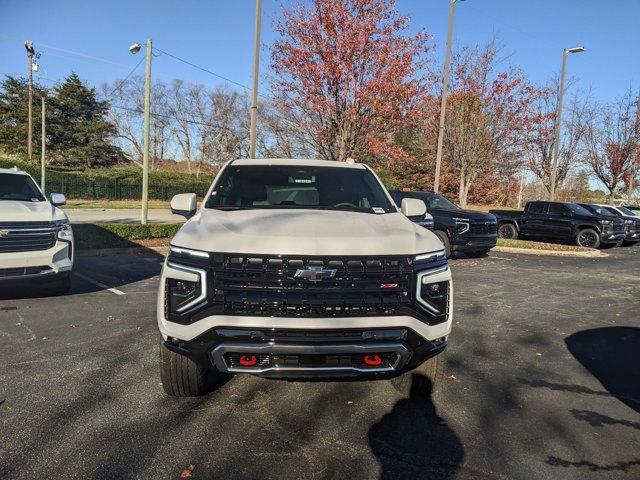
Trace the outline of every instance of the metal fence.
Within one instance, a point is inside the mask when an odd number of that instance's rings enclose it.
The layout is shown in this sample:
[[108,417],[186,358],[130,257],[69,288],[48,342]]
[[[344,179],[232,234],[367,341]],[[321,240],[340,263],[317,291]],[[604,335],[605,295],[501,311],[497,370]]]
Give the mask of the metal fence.
[[[69,199],[97,199],[114,200],[137,199],[141,198],[142,190],[142,184],[130,180],[114,179],[90,179],[74,178],[70,176],[50,175],[46,180],[46,193],[63,193]],[[149,190],[149,199],[168,200],[174,195],[180,193],[196,193],[199,197],[203,197],[210,186],[209,182],[180,183],[175,185],[155,185],[150,181]]]

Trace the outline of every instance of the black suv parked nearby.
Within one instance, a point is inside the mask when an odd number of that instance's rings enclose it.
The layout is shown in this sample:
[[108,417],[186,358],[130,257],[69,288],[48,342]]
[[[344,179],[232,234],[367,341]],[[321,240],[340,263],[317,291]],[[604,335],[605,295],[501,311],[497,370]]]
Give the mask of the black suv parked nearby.
[[598,204],[580,204],[591,211],[596,212],[600,215],[611,216],[621,218],[625,223],[626,236],[622,243],[628,246],[633,245],[639,241],[640,241],[640,217],[635,216],[632,211],[625,207],[621,206],[614,206]]
[[389,191],[398,206],[404,198],[414,198],[424,201],[427,207],[427,212],[433,216],[434,224],[432,229],[444,245],[448,257],[454,252],[463,252],[470,256],[480,256],[485,254],[497,244],[497,221],[495,215],[480,212],[462,209],[441,195],[429,192]]
[[553,240],[574,242],[579,246],[597,248],[602,244],[612,246],[617,245],[624,240],[626,234],[624,222],[618,218],[594,215],[590,211],[579,205],[574,203],[539,201],[534,201],[526,203],[524,211],[494,210],[489,211],[497,216],[498,224],[498,233],[501,238],[517,238],[521,236],[547,238]]

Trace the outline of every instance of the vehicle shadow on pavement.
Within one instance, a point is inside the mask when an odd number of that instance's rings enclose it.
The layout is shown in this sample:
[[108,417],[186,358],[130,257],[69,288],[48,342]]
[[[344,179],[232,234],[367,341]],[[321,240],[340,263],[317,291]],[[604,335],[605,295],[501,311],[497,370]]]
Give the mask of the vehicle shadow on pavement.
[[[371,426],[368,433],[369,443],[372,451],[381,465],[380,480],[396,479],[420,479],[441,480],[459,478],[459,470],[465,456],[462,443],[456,434],[438,414],[431,396],[427,398],[405,398],[398,401],[390,412],[384,415],[381,420]],[[464,476],[461,478],[474,478]]]
[[628,327],[605,327],[593,329],[584,330],[568,336],[565,340],[568,349],[575,358],[599,381],[608,392],[632,409],[640,414],[640,328]]
[[[111,288],[117,288],[152,278],[160,273],[163,256],[152,249],[144,249],[135,255],[127,254],[76,258],[72,274],[71,289],[67,294],[82,294],[99,292]],[[55,277],[50,280],[26,281],[10,285],[4,286],[0,289],[0,300],[58,297],[67,295],[56,291]]]

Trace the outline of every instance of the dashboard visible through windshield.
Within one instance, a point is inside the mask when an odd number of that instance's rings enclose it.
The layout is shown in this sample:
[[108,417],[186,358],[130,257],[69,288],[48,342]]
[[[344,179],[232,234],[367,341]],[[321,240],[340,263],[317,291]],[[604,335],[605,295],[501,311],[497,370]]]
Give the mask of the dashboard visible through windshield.
[[370,213],[383,213],[396,212],[379,182],[369,170],[356,168],[283,165],[245,165],[239,166],[229,165],[222,173],[206,203],[207,208],[227,210],[268,208],[273,209],[288,209],[292,208],[340,210]]

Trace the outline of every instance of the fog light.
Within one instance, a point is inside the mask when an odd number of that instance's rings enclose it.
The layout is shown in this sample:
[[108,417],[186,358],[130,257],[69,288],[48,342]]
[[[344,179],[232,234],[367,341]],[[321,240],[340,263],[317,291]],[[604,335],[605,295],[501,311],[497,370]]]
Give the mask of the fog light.
[[255,355],[241,355],[239,361],[242,366],[255,366],[257,363],[257,356]]
[[364,363],[368,366],[378,366],[382,364],[382,358],[377,354],[374,354],[370,355],[365,355],[363,361],[364,359]]

